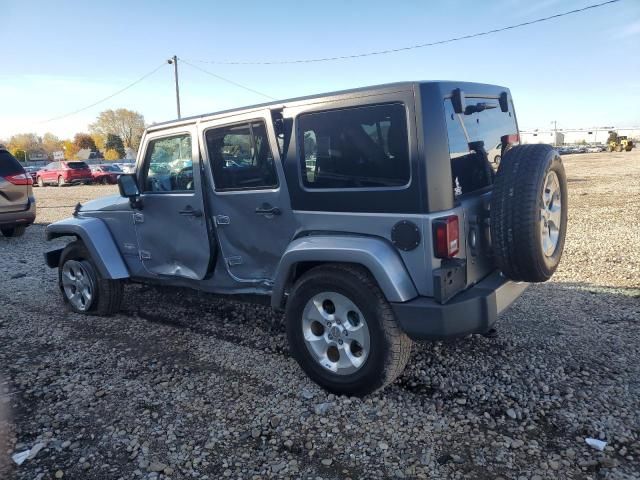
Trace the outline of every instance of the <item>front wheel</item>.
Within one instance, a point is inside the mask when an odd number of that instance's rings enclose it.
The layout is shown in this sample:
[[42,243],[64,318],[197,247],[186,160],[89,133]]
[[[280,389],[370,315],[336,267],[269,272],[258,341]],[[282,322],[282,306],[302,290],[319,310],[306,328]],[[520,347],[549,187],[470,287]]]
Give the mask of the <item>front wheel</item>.
[[107,315],[115,313],[120,309],[123,293],[123,281],[107,279],[101,276],[88,251],[81,241],[74,241],[67,245],[61,255],[58,271],[59,279],[59,284],[64,300],[72,310],[78,313],[101,315]]
[[286,307],[287,336],[292,354],[306,374],[319,385],[334,393],[362,396],[384,387],[401,374],[409,358],[412,341],[400,330],[390,306],[375,281],[367,271],[360,267],[341,264],[335,264],[313,268],[296,283]]

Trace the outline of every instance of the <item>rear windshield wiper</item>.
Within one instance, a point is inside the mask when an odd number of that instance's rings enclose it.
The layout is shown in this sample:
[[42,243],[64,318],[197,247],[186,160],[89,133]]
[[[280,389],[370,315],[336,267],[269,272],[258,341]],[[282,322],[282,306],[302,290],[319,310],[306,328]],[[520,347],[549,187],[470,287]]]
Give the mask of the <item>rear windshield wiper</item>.
[[474,105],[468,105],[466,106],[464,114],[467,115],[472,115],[470,114],[481,112],[488,109],[494,109],[498,107],[496,106],[498,105],[481,102],[478,103]]

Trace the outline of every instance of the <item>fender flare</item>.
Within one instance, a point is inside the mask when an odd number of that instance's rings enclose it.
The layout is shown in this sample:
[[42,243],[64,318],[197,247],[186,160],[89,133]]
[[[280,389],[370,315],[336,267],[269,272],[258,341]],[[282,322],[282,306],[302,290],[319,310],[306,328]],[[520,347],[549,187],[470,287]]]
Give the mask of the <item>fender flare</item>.
[[271,300],[272,307],[278,309],[282,308],[285,298],[285,291],[291,278],[291,274],[298,263],[305,262],[316,262],[327,263],[331,262],[359,264],[368,269],[375,279],[386,298],[390,302],[405,302],[419,295],[404,264],[398,252],[387,242],[379,238],[360,236],[323,235],[299,238],[291,242],[285,251],[278,265],[275,276]]
[[[55,238],[66,236],[74,236],[83,241],[101,275],[108,279],[124,279],[130,277],[128,269],[106,224],[98,218],[83,218],[73,217],[47,225],[45,232],[46,240],[51,240]],[[62,249],[57,249],[44,254],[48,265],[53,268],[58,267],[58,262]]]

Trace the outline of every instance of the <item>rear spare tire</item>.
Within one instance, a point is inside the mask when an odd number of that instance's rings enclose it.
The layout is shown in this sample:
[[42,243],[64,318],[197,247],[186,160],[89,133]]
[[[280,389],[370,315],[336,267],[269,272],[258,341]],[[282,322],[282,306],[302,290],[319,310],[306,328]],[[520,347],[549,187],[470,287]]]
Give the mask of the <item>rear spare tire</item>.
[[567,181],[561,158],[557,151],[548,145],[537,144],[516,146],[504,154],[495,178],[491,201],[491,233],[494,255],[497,266],[506,276],[515,281],[540,282],[547,281],[554,273],[559,263],[564,247],[567,223]]

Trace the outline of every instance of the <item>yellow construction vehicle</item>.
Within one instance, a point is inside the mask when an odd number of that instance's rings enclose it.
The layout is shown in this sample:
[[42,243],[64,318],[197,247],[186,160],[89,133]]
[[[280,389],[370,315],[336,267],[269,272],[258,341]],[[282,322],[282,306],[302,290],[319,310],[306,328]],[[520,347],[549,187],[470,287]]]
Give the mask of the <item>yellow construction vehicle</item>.
[[627,151],[631,151],[634,146],[633,140],[627,138],[627,136],[620,136],[614,131],[609,131],[609,137],[607,143],[607,150],[610,152],[616,151],[617,152]]

